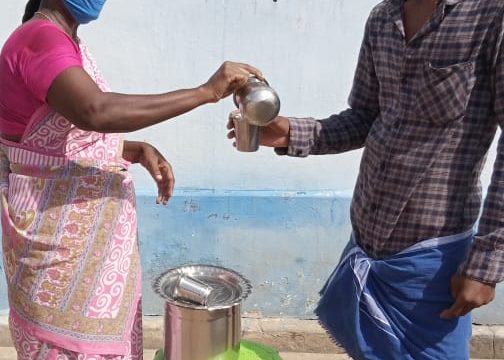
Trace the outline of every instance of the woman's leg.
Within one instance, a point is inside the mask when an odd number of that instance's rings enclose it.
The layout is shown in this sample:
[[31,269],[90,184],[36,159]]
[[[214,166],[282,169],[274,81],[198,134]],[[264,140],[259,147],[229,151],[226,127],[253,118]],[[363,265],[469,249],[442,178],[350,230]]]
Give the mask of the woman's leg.
[[23,328],[9,315],[9,325],[13,342],[18,354],[18,360],[141,360],[143,357],[143,346],[142,321],[141,302],[139,302],[135,319],[132,330],[128,354],[119,356],[117,355],[98,355],[78,353],[66,350],[62,348],[43,342],[38,339],[27,329]]

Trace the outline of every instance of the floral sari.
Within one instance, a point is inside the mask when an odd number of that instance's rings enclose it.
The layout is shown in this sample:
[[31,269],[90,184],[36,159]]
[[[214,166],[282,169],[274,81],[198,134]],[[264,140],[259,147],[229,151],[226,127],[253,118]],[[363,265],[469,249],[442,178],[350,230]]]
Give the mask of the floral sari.
[[[20,142],[14,143],[2,140],[0,146],[0,192],[2,208],[1,216],[3,231],[3,255],[9,295],[11,333],[20,359],[140,359],[142,355],[141,306],[141,272],[138,246],[134,188],[127,169],[129,164],[122,159],[122,138],[116,134],[103,134],[81,130],[45,105],[34,114]],[[81,50],[84,68],[103,91],[109,90],[83,44]]]

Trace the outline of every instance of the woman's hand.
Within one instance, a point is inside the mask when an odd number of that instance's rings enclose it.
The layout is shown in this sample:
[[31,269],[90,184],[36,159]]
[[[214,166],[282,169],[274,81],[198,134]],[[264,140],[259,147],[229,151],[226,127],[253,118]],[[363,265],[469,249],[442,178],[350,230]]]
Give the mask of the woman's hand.
[[123,156],[124,159],[133,163],[139,163],[147,169],[156,182],[158,187],[158,195],[156,199],[156,203],[166,205],[173,194],[175,182],[175,180],[171,165],[169,163],[156,148],[149,144],[144,142],[126,141],[124,143]]
[[257,76],[260,80],[264,78],[261,72],[252,66],[246,64],[231,62],[224,62],[221,66],[201,88],[205,90],[209,95],[210,101],[216,102],[228,96],[236,90],[244,86],[250,76]]
[[[283,117],[279,116],[268,125],[260,128],[260,144],[264,146],[280,148],[285,148],[289,146],[289,139],[290,127],[288,118]],[[230,131],[227,136],[230,140],[236,137],[235,133],[234,128],[233,116],[239,112],[239,110],[235,110],[229,114],[229,117],[227,127]]]

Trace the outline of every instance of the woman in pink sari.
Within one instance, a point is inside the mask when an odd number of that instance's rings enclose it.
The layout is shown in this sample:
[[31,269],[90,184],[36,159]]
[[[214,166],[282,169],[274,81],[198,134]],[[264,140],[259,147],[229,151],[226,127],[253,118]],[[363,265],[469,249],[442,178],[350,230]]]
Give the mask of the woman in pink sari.
[[159,95],[138,96],[110,93],[87,48],[77,37],[78,26],[97,18],[106,0],[29,0],[23,24],[7,40],[0,56],[0,191],[4,262],[8,286],[11,334],[20,359],[142,359],[141,298],[141,273],[138,249],[134,191],[128,168],[130,163],[140,163],[153,175],[159,190],[158,203],[166,203],[172,194],[174,182],[170,165],[154,147],[145,143],[123,141],[119,134],[145,128],[189,111],[203,104],[219,101],[244,84],[250,75],[262,76],[258,70],[246,64],[226,63],[203,85],[194,89],[180,90]]

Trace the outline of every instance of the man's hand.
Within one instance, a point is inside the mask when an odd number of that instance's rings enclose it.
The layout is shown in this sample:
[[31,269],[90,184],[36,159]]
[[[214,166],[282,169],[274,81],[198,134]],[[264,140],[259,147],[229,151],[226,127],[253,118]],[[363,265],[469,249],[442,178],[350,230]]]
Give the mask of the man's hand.
[[[268,125],[260,127],[260,145],[270,147],[276,147],[280,148],[289,146],[289,140],[290,126],[288,118],[279,116]],[[227,126],[228,130],[230,130],[227,136],[230,139],[234,139],[236,134],[235,135],[234,127],[233,116],[239,113],[239,110],[235,110],[230,113]]]
[[448,309],[443,311],[440,316],[443,319],[448,320],[457,318],[457,317],[465,315],[474,309],[490,303],[495,298],[495,284],[489,284],[470,279],[462,275],[457,274],[452,277],[452,295],[455,300],[454,304]]
[[144,142],[125,141],[124,143],[123,158],[133,163],[139,163],[147,169],[156,182],[158,187],[158,195],[156,199],[156,203],[166,205],[173,194],[175,182],[175,180],[171,165],[161,154],[156,148],[149,144]]

